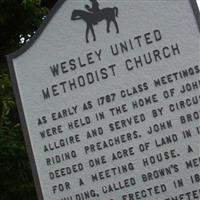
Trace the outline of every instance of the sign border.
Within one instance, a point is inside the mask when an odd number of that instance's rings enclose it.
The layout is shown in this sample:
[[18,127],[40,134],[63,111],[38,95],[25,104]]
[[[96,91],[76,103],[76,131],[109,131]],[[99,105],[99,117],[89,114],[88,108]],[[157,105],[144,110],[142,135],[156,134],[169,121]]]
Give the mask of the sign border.
[[[53,7],[50,11],[46,18],[45,18],[36,32],[32,37],[29,42],[28,42],[21,47],[21,48],[14,52],[6,56],[11,78],[12,85],[14,92],[16,102],[17,106],[23,133],[30,163],[33,177],[35,185],[38,198],[38,200],[44,200],[44,198],[42,192],[41,185],[39,179],[38,173],[35,161],[33,151],[31,146],[31,142],[26,121],[23,107],[19,89],[17,82],[16,74],[14,68],[13,59],[21,55],[29,49],[35,42],[40,36],[41,34],[44,30],[55,14],[63,4],[63,3],[67,1],[68,0],[58,0],[58,1]],[[196,0],[187,0],[189,1],[193,11],[197,24],[200,33],[200,14],[198,6]]]
[[39,200],[44,200],[44,199],[40,182],[37,168],[31,144],[31,142],[26,121],[23,107],[19,89],[17,82],[16,75],[14,68],[14,65],[12,60],[20,55],[21,55],[34,44],[37,39],[51,20],[55,14],[66,0],[58,0],[58,1],[53,7],[45,19],[41,24],[39,28],[27,44],[23,45],[20,49],[11,54],[7,55],[7,61],[10,73],[13,88],[16,102],[20,119],[23,133],[30,163],[34,182],[38,199]]

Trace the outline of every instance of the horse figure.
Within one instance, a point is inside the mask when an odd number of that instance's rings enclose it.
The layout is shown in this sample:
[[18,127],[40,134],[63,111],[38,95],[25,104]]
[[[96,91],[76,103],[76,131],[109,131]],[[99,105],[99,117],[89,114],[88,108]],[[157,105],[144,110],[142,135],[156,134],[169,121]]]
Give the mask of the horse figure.
[[93,25],[95,25],[99,22],[105,19],[107,22],[107,31],[109,34],[110,30],[110,23],[113,22],[115,26],[116,30],[116,33],[119,33],[119,28],[116,19],[117,16],[118,18],[118,8],[116,7],[112,7],[114,8],[104,8],[98,11],[99,12],[95,14],[82,10],[74,10],[72,13],[71,20],[81,20],[85,21],[87,25],[86,32],[86,40],[87,44],[89,42],[88,37],[89,31],[91,31],[93,36],[93,41],[96,41],[96,37],[94,32]]

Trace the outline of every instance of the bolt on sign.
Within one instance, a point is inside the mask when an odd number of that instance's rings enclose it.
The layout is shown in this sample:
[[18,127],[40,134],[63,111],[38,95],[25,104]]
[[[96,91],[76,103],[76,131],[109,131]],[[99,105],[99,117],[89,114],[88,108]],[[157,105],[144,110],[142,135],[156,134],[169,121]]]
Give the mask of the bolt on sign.
[[200,89],[199,42],[200,14],[195,0],[173,0],[169,1],[159,0],[155,1],[145,0],[112,1],[88,0],[84,1],[60,0],[54,7],[32,39],[26,45],[16,52],[7,56],[27,147],[31,163],[39,200],[189,200],[200,199]]

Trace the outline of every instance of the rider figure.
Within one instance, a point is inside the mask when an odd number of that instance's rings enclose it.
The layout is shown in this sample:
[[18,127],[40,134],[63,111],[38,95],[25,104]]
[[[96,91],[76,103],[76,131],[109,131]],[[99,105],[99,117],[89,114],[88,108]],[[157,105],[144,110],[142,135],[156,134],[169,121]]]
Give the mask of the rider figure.
[[[98,4],[97,0],[90,0],[92,3],[92,7],[88,6],[90,5],[85,5],[85,8],[90,12],[95,15],[96,19],[97,17],[97,16],[99,9],[99,2]],[[99,19],[95,20],[98,21],[98,20]],[[95,24],[97,24],[96,22]]]

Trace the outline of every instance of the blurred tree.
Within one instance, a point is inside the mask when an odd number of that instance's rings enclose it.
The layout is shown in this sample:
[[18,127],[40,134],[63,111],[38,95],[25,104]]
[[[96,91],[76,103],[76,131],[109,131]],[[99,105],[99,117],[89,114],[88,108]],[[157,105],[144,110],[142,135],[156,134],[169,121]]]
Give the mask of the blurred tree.
[[13,199],[26,200],[37,200],[36,196],[29,163],[26,151],[22,133],[15,103],[6,60],[6,55],[14,51],[27,42],[37,29],[45,15],[47,15],[49,9],[55,4],[57,0],[0,0],[0,73],[0,170],[0,200],[9,200]]

